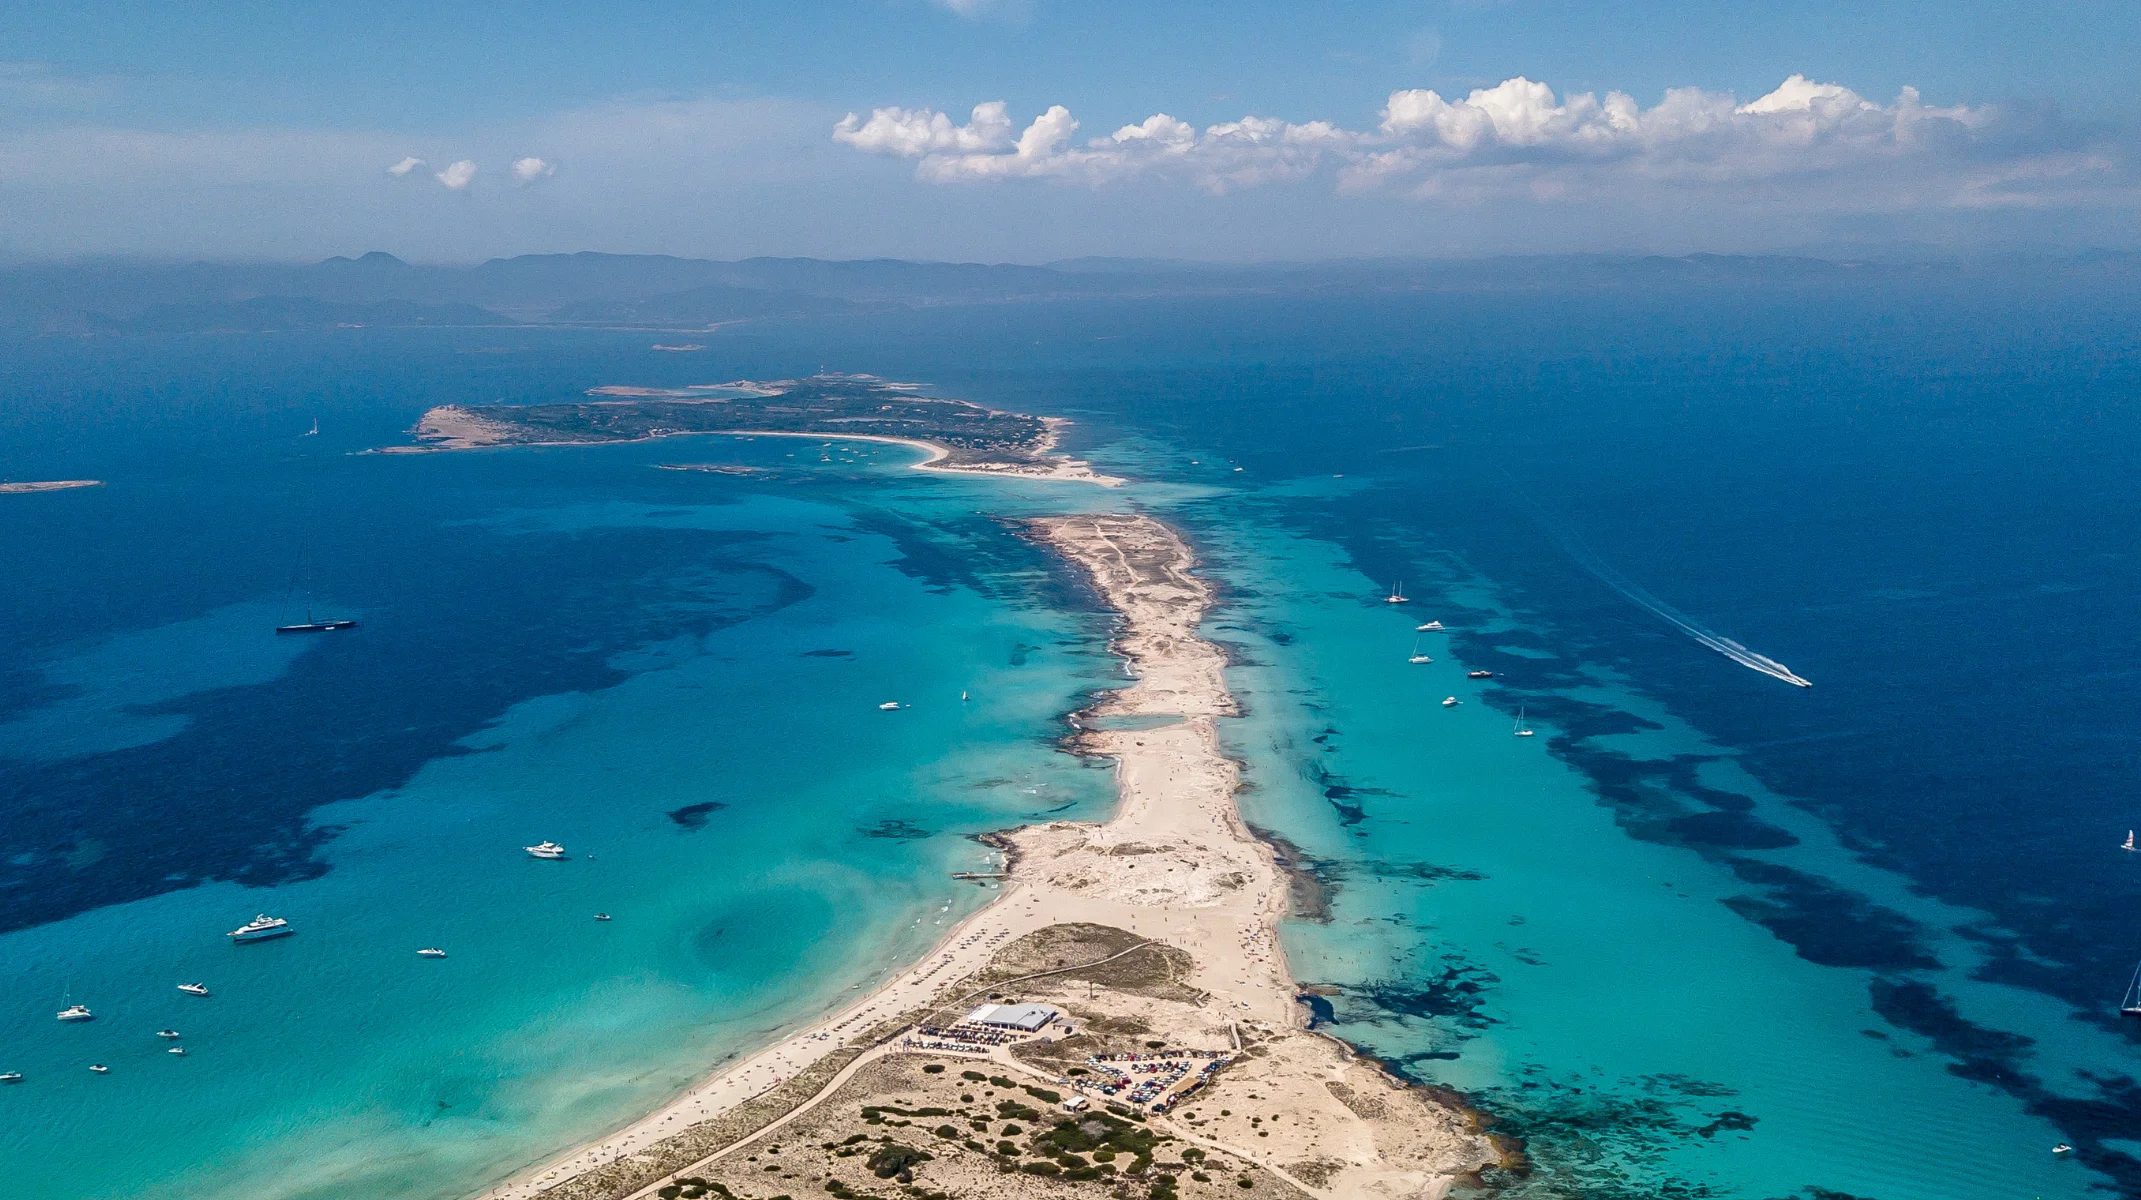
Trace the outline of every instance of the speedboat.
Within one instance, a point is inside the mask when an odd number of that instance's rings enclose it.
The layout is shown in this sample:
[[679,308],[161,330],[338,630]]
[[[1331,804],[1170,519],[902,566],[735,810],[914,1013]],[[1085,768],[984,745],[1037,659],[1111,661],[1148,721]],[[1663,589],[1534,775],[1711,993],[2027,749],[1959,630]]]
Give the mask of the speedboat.
[[24,1078],[20,1072],[10,1071],[4,1073],[0,1073],[0,1084],[9,1084],[18,1083]]
[[1415,627],[1417,632],[1440,632],[1445,630],[1445,626],[1438,620],[1423,623]]
[[1445,708],[1458,706],[1461,702],[1455,696],[1448,696],[1441,703]]
[[549,860],[563,860],[568,857],[563,846],[546,840],[534,846],[523,847],[527,854],[535,858]]
[[176,1046],[167,1050],[167,1054],[178,1056],[184,1056],[186,1052],[185,1048]]
[[85,1006],[77,1004],[73,1004],[59,1011],[56,1018],[60,1022],[75,1022],[86,1021],[94,1019],[91,1010]]
[[901,708],[901,703],[894,701],[887,701],[876,706],[882,711],[894,711]]
[[1475,670],[1467,672],[1467,678],[1472,679],[1485,679],[1492,678],[1493,673],[1490,670]]
[[101,1074],[109,1073],[110,1069],[107,1065],[101,1064],[92,1064],[89,1068],[90,1072]]
[[181,1036],[178,1031],[170,1029],[158,1030],[156,1036],[166,1039],[176,1039]]
[[2055,1155],[2067,1155],[2073,1153],[2073,1147],[2065,1143],[2059,1143],[2054,1146],[2051,1152]]
[[251,921],[228,934],[234,945],[287,936],[295,931],[285,919],[259,914]]
[[441,949],[435,948],[422,948],[417,951],[417,954],[422,957],[433,958],[442,958],[447,957],[446,952]]
[[611,920],[610,914],[597,912],[594,916],[594,920],[601,922],[606,922]]
[[177,985],[177,990],[187,994],[199,997],[208,997],[210,993],[206,985],[202,983],[184,983]]

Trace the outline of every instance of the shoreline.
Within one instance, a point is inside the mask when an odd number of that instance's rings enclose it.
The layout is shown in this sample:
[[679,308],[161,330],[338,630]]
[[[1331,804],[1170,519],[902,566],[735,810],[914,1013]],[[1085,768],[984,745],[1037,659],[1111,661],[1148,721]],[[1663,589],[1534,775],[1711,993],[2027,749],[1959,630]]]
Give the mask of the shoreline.
[[[1308,1195],[1390,1194],[1439,1196],[1456,1180],[1503,1157],[1465,1109],[1452,1108],[1393,1076],[1340,1040],[1308,1032],[1277,932],[1292,903],[1279,854],[1245,823],[1234,802],[1240,766],[1223,751],[1216,722],[1240,711],[1224,681],[1225,652],[1197,634],[1215,591],[1194,573],[1198,560],[1173,529],[1146,516],[1049,517],[1025,523],[1034,538],[1087,574],[1121,622],[1108,648],[1124,660],[1132,681],[1083,710],[1094,717],[1174,716],[1173,723],[1142,730],[1078,730],[1078,752],[1115,762],[1119,800],[1103,824],[1050,821],[979,836],[1004,855],[1006,878],[999,894],[944,935],[922,958],[826,1016],[715,1070],[655,1111],[528,1168],[480,1194],[483,1200],[595,1199],[647,1196],[666,1181],[710,1164],[815,1104],[867,1062],[898,1052],[895,1040],[923,1014],[957,996],[1013,940],[1066,923],[1108,926],[1185,951],[1192,966],[1183,981],[1205,997],[1217,1019],[1257,1031],[1270,1053],[1240,1068],[1249,1084],[1328,1134],[1299,1134],[1259,1143],[1208,1119],[1192,1130],[1162,1116],[1154,1124],[1193,1142],[1220,1147]],[[789,1085],[812,1087],[750,1129],[723,1119]],[[1283,1147],[1305,1138],[1291,1152],[1331,1164],[1317,1188],[1305,1184],[1279,1163]],[[1379,1095],[1374,1107],[1345,1100],[1370,1088]]]
[[[921,462],[907,465],[909,469],[936,474],[986,478],[1014,478],[1022,480],[1084,482],[1107,488],[1121,487],[1125,479],[1096,472],[1084,461],[1062,456],[1045,470],[1008,462],[999,466],[979,465],[937,465],[954,454],[953,448],[923,439],[874,434],[739,429],[735,430],[666,432],[628,439],[490,442],[456,436],[437,444],[378,447],[356,452],[361,454],[410,455],[490,449],[588,447],[641,444],[680,437],[778,437],[838,441],[860,441],[903,446],[922,451],[928,456]],[[1051,436],[1042,453],[1047,454],[1054,446],[1053,430],[1060,419],[1050,418]]]

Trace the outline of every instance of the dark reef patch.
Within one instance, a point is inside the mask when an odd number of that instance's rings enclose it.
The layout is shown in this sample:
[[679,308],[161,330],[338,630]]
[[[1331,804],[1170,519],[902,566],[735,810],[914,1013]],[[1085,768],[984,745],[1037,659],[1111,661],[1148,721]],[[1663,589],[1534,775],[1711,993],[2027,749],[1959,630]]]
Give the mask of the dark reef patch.
[[703,828],[707,823],[709,815],[728,806],[720,802],[701,802],[671,810],[666,814],[671,821],[685,831],[693,831]]
[[837,658],[852,657],[855,652],[851,650],[841,649],[819,649],[802,652],[801,657],[824,658]]
[[882,839],[901,840],[920,840],[933,836],[932,832],[903,819],[887,818],[872,826],[862,828],[858,830],[863,836]]
[[1893,970],[1938,968],[1940,964],[1918,941],[1915,924],[1903,915],[1817,877],[1782,866],[1753,859],[1732,858],[1725,861],[1741,879],[1768,889],[1763,896],[1733,896],[1722,902],[1734,912],[1760,924],[1793,947],[1800,957],[1822,965]]

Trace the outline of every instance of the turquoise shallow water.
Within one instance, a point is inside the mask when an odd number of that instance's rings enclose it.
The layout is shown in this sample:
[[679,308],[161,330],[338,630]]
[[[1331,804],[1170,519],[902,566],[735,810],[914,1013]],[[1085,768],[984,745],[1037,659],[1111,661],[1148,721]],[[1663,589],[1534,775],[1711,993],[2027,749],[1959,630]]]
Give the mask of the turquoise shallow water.
[[[982,855],[962,834],[1108,803],[1108,773],[1059,754],[1060,715],[1121,676],[1089,597],[996,516],[1142,505],[1187,528],[1225,589],[1209,633],[1236,646],[1247,812],[1294,844],[1330,892],[1328,919],[1290,923],[1286,945],[1320,1020],[1417,1078],[1463,1088],[1530,1147],[1537,1171],[1495,1186],[1549,1196],[2067,1197],[2110,1184],[2091,1168],[2139,1150],[2134,1052],[2100,1010],[2125,979],[2130,934],[2115,764],[2130,743],[2119,670],[2093,663],[2126,627],[2117,530],[2039,510],[2057,499],[2120,515],[2115,424],[2055,460],[2066,491],[2024,471],[2038,417],[1980,445],[1912,426],[1841,357],[1795,367],[1850,414],[1848,439],[1809,434],[1807,409],[1729,403],[1733,379],[1647,332],[1623,379],[1576,347],[1534,398],[1498,362],[1425,370],[1429,322],[1379,302],[1296,337],[1301,311],[1174,314],[1054,308],[923,317],[836,354],[821,331],[742,333],[689,363],[614,335],[515,334],[512,347],[360,332],[315,339],[41,350],[69,406],[0,408],[14,475],[110,477],[114,486],[0,506],[0,618],[22,634],[0,651],[0,1057],[31,1080],[0,1092],[0,1157],[28,1196],[451,1196],[627,1119],[720,1060],[838,1003],[987,895],[946,877]],[[384,459],[340,452],[396,438],[426,403],[571,396],[592,384],[780,376],[830,360],[1017,409],[1078,414],[1103,463],[1146,481],[1120,493],[930,478],[891,448],[692,438],[639,447]],[[1510,499],[1504,461],[1604,559],[1819,681],[1810,697],[1692,648],[1588,576]],[[292,609],[292,549],[310,543],[316,602],[365,621],[360,637],[293,644],[262,634]],[[1955,461],[1971,483],[1900,477],[1895,490],[1952,498],[1931,517],[1874,488],[1892,468]],[[299,922],[299,937],[236,951],[220,935],[263,907]],[[1778,481],[1711,465],[1753,423]],[[1939,541],[1964,496],[2015,519]],[[1452,625],[1427,668],[1403,662],[1426,615]],[[517,849],[546,836],[597,858],[543,865]],[[90,1027],[50,1020],[66,989],[100,1013]],[[172,1061],[148,1032],[169,1023],[197,1052]],[[704,460],[759,468],[746,476],[651,469]],[[1402,613],[1376,603],[1394,574],[1418,600]],[[947,379],[948,364],[995,361],[1003,373]],[[2021,661],[2033,682],[2024,705],[2003,688]],[[191,976],[218,988],[205,1003],[170,990]],[[299,439],[319,407],[329,447]],[[2051,1159],[2064,1136],[2096,1162]],[[1519,704],[1541,736],[1508,736]],[[1429,453],[1464,433],[1474,457]]]
[[[1249,711],[1226,735],[1248,766],[1244,814],[1287,838],[1327,890],[1328,910],[1291,921],[1283,933],[1294,973],[1312,993],[1323,1026],[1385,1058],[1413,1078],[1465,1091],[1531,1149],[1533,1173],[1494,1181],[1515,1194],[1774,1196],[1805,1194],[1933,1198],[2100,1195],[2101,1177],[2048,1151],[2063,1131],[1987,1081],[1964,1077],[1948,1047],[1891,1023],[1873,1003],[1874,972],[1814,964],[1735,909],[1750,891],[1744,879],[1688,848],[1630,839],[1585,774],[1555,753],[1561,730],[1532,710],[1536,738],[1516,738],[1504,683],[1468,680],[1458,638],[1550,659],[1553,630],[1520,622],[1491,583],[1444,556],[1416,546],[1404,608],[1381,603],[1386,588],[1334,544],[1306,535],[1290,515],[1304,501],[1357,486],[1325,477],[1239,493],[1162,496],[1159,507],[1201,539],[1233,598],[1206,632],[1240,648],[1230,681]],[[1649,726],[1584,742],[1650,763],[1702,757],[1701,783],[1757,797],[1755,813],[1802,840],[1752,857],[1817,873],[1938,930],[1985,920],[1914,893],[1906,881],[1861,862],[1818,822],[1766,792],[1735,760],[1606,668],[1567,663],[1589,682],[1564,693]],[[1952,934],[1931,946],[1948,968],[1933,977],[1966,1019],[1988,1030],[2026,1030],[2040,1042],[2025,1062],[2081,1102],[2094,1092],[2077,1070],[2115,1076],[2140,1066],[2126,1045],[2042,994],[1972,980],[1985,955],[1978,943]],[[1415,623],[1440,618],[1458,633],[1416,635]],[[1418,637],[1434,664],[1406,662]]]
[[[102,909],[0,938],[7,1013],[6,1066],[28,1077],[1,1095],[0,1150],[17,1196],[447,1196],[612,1125],[917,955],[988,892],[947,878],[987,859],[965,835],[1046,813],[1091,814],[1106,796],[1106,775],[1054,749],[1062,715],[1115,669],[1094,638],[1095,619],[899,569],[920,548],[864,528],[970,511],[996,487],[906,472],[907,450],[863,447],[813,492],[705,473],[678,473],[660,505],[567,496],[478,518],[503,538],[600,539],[622,529],[664,527],[747,535],[762,573],[729,583],[723,602],[763,600],[776,575],[802,583],[808,594],[719,631],[647,641],[611,656],[626,677],[609,687],[526,698],[395,789],[315,809],[327,873],[260,893],[220,883]],[[123,634],[54,662],[51,677],[103,683],[8,726],[23,734],[275,672],[279,660],[261,657],[262,604],[238,602],[176,627]],[[235,948],[220,935],[262,908],[292,920],[299,935]],[[1030,590],[1046,565],[993,529],[1001,584]],[[206,677],[175,683],[153,665],[178,650],[225,663]],[[91,1025],[52,1022],[63,990],[97,1011]],[[571,848],[572,862],[535,862],[519,848],[548,837]],[[103,736],[116,746],[170,731],[118,721]],[[733,454],[786,464],[794,450],[730,446]],[[264,641],[279,653],[332,654],[344,646]],[[190,1054],[173,1059],[153,1030],[177,1027]],[[440,455],[417,469],[451,477],[467,460]],[[646,570],[690,574],[689,559],[645,563]],[[174,990],[197,978],[215,991],[203,1001]],[[590,453],[653,461],[640,447]]]

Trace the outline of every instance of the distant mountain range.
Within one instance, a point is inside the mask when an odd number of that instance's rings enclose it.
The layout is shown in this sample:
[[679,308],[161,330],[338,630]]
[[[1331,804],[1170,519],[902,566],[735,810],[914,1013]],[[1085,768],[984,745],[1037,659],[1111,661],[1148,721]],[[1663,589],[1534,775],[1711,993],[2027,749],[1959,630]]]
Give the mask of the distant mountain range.
[[2053,259],[1880,263],[1783,256],[1544,256],[1462,260],[1345,260],[1311,263],[1215,264],[1166,260],[1083,258],[1039,266],[790,258],[715,261],[654,255],[571,254],[529,255],[466,266],[417,265],[377,252],[303,265],[95,261],[0,268],[0,331],[20,334],[91,335],[250,332],[354,326],[481,326],[519,323],[697,329],[729,322],[824,318],[887,308],[1109,297],[1417,292],[1605,293],[1631,288],[1735,289],[1935,285],[2093,287],[2131,291],[2141,279],[2141,254],[2109,253]]

